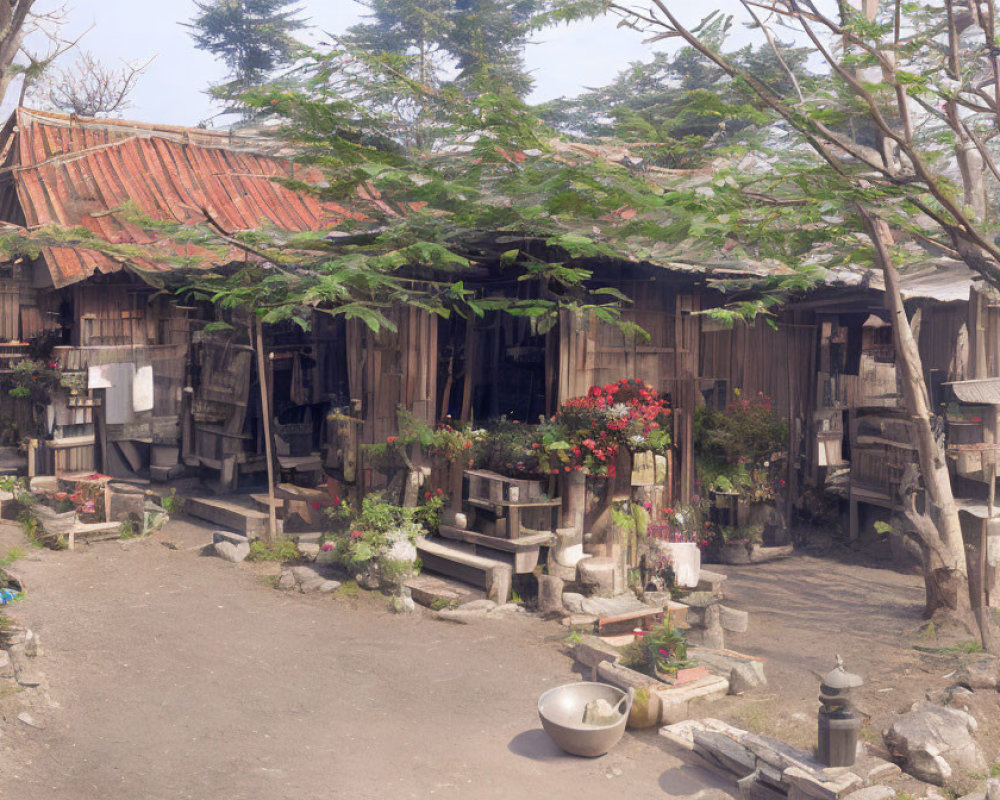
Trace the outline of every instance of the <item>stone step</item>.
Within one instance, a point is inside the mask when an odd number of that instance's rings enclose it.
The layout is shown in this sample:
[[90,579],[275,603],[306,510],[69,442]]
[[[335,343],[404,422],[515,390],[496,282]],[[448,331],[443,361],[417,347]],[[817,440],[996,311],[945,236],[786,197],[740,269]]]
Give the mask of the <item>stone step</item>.
[[437,610],[444,607],[455,607],[484,597],[484,592],[461,582],[440,576],[423,573],[406,581],[405,585],[410,589],[413,600],[418,604]]
[[417,544],[418,553],[425,571],[451,577],[485,590],[487,597],[500,604],[507,603],[511,593],[513,570],[512,565],[475,554],[470,544],[446,542],[433,539],[420,539]]
[[184,510],[191,516],[208,521],[220,527],[241,533],[251,539],[258,538],[265,534],[268,523],[268,515],[249,506],[247,499],[240,497],[189,497],[185,503]]

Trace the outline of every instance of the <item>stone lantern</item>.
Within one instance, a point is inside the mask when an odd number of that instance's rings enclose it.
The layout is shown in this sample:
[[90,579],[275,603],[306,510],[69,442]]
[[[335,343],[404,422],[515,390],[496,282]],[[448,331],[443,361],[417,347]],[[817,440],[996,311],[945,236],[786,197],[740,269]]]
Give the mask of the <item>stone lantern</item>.
[[855,763],[858,736],[862,722],[855,714],[852,707],[851,690],[863,685],[862,677],[845,671],[842,659],[838,654],[836,667],[822,678],[819,699],[822,705],[818,713],[818,760],[830,767],[851,766]]

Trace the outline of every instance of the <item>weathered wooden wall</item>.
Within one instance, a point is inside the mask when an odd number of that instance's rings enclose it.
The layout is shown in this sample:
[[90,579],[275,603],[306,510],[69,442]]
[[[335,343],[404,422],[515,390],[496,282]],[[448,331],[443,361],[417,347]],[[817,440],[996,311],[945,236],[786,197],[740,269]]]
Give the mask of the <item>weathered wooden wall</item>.
[[[437,318],[425,312],[411,307],[390,310],[390,317],[398,329],[394,332],[383,330],[375,335],[359,321],[353,320],[347,323],[347,354],[351,399],[361,404],[361,444],[378,444],[397,431],[397,408],[404,407],[418,418],[432,425],[436,422],[437,406]],[[373,478],[369,471],[366,479],[369,485]]]

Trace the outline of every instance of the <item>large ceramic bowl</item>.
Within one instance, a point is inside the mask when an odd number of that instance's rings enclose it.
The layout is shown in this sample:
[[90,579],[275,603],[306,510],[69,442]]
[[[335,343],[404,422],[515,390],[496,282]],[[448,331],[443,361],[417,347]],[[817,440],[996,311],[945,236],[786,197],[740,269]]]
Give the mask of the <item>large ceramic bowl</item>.
[[[634,696],[634,691],[627,692],[606,684],[594,682],[582,682],[563,685],[545,692],[538,701],[538,712],[544,729],[563,750],[574,755],[593,757],[604,755],[621,739],[625,729]],[[584,712],[588,703],[602,698],[620,713],[618,720],[605,726],[584,725],[583,720]]]

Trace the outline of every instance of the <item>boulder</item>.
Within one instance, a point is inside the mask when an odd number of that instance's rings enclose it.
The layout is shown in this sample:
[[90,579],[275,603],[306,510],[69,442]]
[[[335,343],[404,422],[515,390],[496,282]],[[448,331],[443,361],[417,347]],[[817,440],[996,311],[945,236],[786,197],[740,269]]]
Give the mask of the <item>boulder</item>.
[[987,781],[986,788],[986,800],[1000,800],[1000,778],[992,778]]
[[291,567],[283,570],[276,584],[276,588],[290,591],[295,589],[303,593],[331,593],[340,588],[341,583],[328,577],[321,567],[313,565]]
[[733,695],[739,695],[758,688],[766,684],[766,682],[754,667],[748,663],[741,663],[733,666],[729,675],[729,693]]
[[233,563],[237,563],[241,562],[247,558],[250,552],[250,547],[248,542],[237,544],[227,541],[219,541],[214,544],[214,550],[216,555],[225,560]]
[[979,690],[991,690],[996,691],[1000,685],[1000,658],[988,655],[982,655],[962,666],[958,671],[955,677],[957,683],[965,686],[974,691]]
[[971,734],[978,728],[975,718],[963,711],[925,703],[897,718],[882,735],[889,752],[909,774],[928,783],[943,786],[958,773],[981,772],[987,769],[986,759]]

